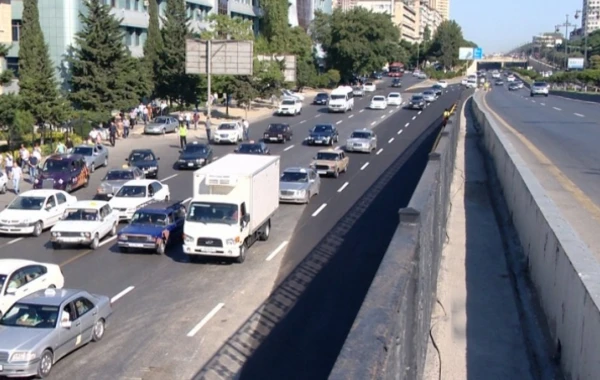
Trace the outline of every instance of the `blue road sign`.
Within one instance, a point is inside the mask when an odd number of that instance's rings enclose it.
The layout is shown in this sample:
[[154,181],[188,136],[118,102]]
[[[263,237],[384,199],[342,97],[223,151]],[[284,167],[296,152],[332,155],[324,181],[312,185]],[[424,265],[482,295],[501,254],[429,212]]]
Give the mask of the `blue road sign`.
[[478,60],[482,59],[483,57],[483,52],[482,48],[474,48],[473,51],[473,59]]

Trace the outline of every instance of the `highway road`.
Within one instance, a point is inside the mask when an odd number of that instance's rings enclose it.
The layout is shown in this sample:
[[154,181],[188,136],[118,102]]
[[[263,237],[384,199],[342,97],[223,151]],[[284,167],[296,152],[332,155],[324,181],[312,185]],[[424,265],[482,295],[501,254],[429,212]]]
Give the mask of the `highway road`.
[[514,143],[549,194],[562,211],[569,222],[600,259],[600,217],[600,151],[597,146],[600,141],[600,108],[598,104],[554,96],[531,98],[528,89],[510,92],[504,87],[495,86],[486,96],[487,105],[504,121],[500,123],[506,128]]
[[[302,115],[287,118],[273,117],[251,125],[251,138],[259,139],[269,122],[285,120],[293,126],[295,135],[293,141],[284,145],[271,145],[272,154],[281,155],[281,167],[307,165],[319,148],[303,146],[302,140],[316,123],[335,123],[339,129],[342,143],[356,128],[375,128],[379,135],[379,151],[370,155],[351,155],[349,172],[336,179],[323,179],[321,192],[308,206],[282,205],[276,215],[270,241],[253,245],[245,264],[238,265],[207,261],[201,264],[190,264],[179,248],[170,249],[164,256],[145,254],[123,254],[117,250],[112,239],[104,240],[98,250],[78,249],[51,250],[48,231],[37,238],[4,237],[0,239],[0,258],[16,257],[61,264],[67,286],[113,297],[116,309],[103,342],[84,347],[57,363],[51,378],[102,379],[189,379],[216,353],[222,345],[269,296],[277,280],[281,281],[290,271],[365,192],[400,154],[459,94],[459,87],[452,87],[436,104],[423,112],[405,110],[400,107],[391,107],[384,111],[365,110],[370,98],[357,99],[355,111],[345,114],[327,114],[326,108],[306,104]],[[165,137],[144,137],[120,142],[111,152],[111,166],[121,166],[131,147],[150,147],[161,157],[160,174],[162,181],[170,186],[172,199],[188,200],[192,195],[192,173],[171,169],[178,156],[177,136],[169,135]],[[80,199],[91,199],[106,169],[99,169],[93,176],[89,188],[73,193]],[[234,146],[215,146],[215,156],[220,157],[233,151]],[[384,94],[393,91],[387,84],[380,84],[378,93]],[[412,78],[405,78],[405,88],[417,81]]]

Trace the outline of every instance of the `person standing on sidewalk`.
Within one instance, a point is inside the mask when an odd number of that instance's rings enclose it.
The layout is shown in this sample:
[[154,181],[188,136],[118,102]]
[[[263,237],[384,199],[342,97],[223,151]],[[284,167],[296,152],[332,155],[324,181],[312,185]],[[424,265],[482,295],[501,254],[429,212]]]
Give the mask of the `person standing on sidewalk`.
[[192,116],[190,112],[189,111],[185,113],[185,118],[186,128],[189,129],[192,121]]
[[6,154],[5,161],[5,167],[7,178],[10,179],[12,178],[12,171],[14,164],[14,162],[13,157],[11,152],[7,152]]
[[22,171],[20,167],[17,162],[12,169],[13,181],[13,185],[14,193],[18,195],[20,192],[20,183],[22,175]]
[[207,144],[210,144],[211,140],[211,125],[210,116],[207,116],[206,120],[205,125],[207,140]]
[[21,167],[26,167],[26,165],[28,165],[30,154],[29,150],[23,145],[25,144],[21,144],[21,147],[19,151],[19,158],[20,158],[19,162],[18,162]]
[[40,151],[35,148],[30,158],[29,159],[29,174],[32,184],[37,175],[38,166],[41,160],[41,155]]
[[130,126],[130,121],[126,118],[124,118],[122,123],[123,125],[123,137],[126,138],[129,136]]
[[244,140],[247,141],[249,141],[249,124],[248,120],[244,119],[243,118],[242,123],[244,136]]
[[182,123],[181,123],[178,130],[179,134],[180,141],[180,145],[181,149],[185,149],[185,148],[187,144],[187,130],[186,126]]
[[198,124],[200,117],[197,107],[193,115],[194,126],[194,130],[197,130]]

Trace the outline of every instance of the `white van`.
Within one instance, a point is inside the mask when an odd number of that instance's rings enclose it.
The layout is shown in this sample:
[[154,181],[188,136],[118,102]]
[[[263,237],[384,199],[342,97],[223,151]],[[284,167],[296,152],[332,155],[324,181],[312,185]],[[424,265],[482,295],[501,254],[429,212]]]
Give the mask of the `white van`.
[[333,90],[330,95],[330,99],[328,105],[328,112],[345,112],[350,111],[354,108],[354,103],[353,88],[348,86],[342,86]]

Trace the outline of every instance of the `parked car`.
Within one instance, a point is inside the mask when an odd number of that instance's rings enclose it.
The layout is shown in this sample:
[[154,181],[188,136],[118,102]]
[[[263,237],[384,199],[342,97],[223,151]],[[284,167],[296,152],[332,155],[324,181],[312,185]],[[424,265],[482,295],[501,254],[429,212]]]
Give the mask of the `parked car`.
[[69,193],[81,187],[87,187],[89,184],[89,171],[87,165],[83,156],[72,154],[56,154],[48,157],[45,161],[38,177],[34,179],[33,189],[52,189],[63,190]]
[[214,143],[219,144],[236,144],[243,140],[243,127],[241,123],[236,121],[236,122],[221,123],[217,128],[212,139]]
[[282,93],[283,97],[288,97],[295,98],[301,101],[304,101],[305,99],[304,95],[300,94],[300,93],[285,89],[286,90],[282,90]]
[[291,141],[293,135],[293,131],[289,124],[279,123],[273,123],[268,126],[263,135],[263,141],[268,142],[278,142],[283,143],[287,141]]
[[8,191],[7,190],[8,179],[6,175],[3,171],[0,171],[0,194],[4,194]]
[[149,123],[144,127],[144,134],[163,134],[173,132],[175,132],[179,124],[179,120],[174,117],[168,116],[160,116],[155,118]]
[[101,144],[91,145],[82,144],[74,147],[72,154],[77,154],[83,156],[86,162],[88,169],[91,173],[95,172],[96,168],[103,166],[108,167],[109,154],[108,149]]

